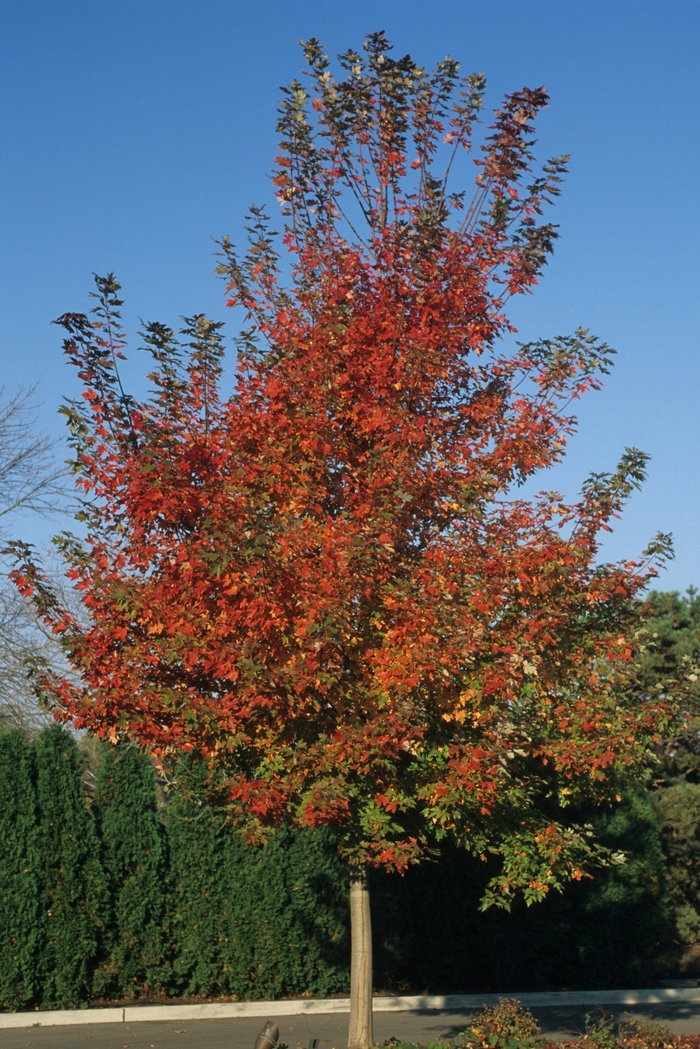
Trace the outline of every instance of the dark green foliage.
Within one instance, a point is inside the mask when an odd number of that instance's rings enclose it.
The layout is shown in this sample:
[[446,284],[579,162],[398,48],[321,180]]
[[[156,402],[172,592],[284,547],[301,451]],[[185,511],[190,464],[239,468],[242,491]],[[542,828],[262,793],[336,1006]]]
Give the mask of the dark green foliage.
[[[689,720],[685,729],[658,749],[659,765],[654,771],[653,801],[659,824],[665,861],[667,883],[674,914],[677,939],[683,946],[700,942],[700,719]],[[686,660],[696,659],[700,651],[700,595],[691,587],[685,596],[677,593],[652,593],[646,602],[650,615],[647,625],[653,637],[641,660],[645,683],[649,689],[680,673]],[[696,698],[700,700],[700,680],[691,685]]]
[[456,849],[444,848],[439,863],[413,869],[404,878],[376,875],[373,883],[376,937],[375,962],[377,986],[437,992],[474,990],[519,991],[567,987],[594,988],[626,981],[631,987],[650,978],[663,968],[670,946],[671,921],[663,882],[663,860],[655,820],[648,797],[643,790],[632,790],[620,805],[598,813],[576,814],[594,820],[604,845],[629,852],[626,864],[597,871],[595,879],[571,883],[561,895],[553,894],[529,908],[517,900],[510,913],[494,909],[480,913],[478,903],[491,870]]
[[306,993],[320,996],[348,990],[348,874],[339,857],[332,837],[325,831],[300,830],[296,832],[283,828],[274,833],[264,849],[252,850],[234,831],[228,839],[228,866],[232,876],[230,886],[231,992],[239,997],[270,998]]
[[196,768],[190,767],[182,778],[186,792],[177,791],[168,812],[172,890],[171,919],[175,953],[172,973],[178,994],[231,994],[241,998],[262,998],[307,993],[321,995],[347,990],[347,875],[331,837],[325,832],[292,833],[287,830],[277,831],[265,848],[249,848],[222,816],[204,806]]
[[41,1004],[45,1006],[72,1006],[86,1000],[90,992],[92,971],[97,954],[105,901],[104,882],[93,818],[88,809],[81,781],[82,762],[74,737],[57,725],[40,732],[35,741],[36,782],[39,843],[41,852],[43,891],[46,901],[46,928],[39,970]]
[[177,790],[169,807],[167,831],[169,844],[171,892],[169,921],[171,940],[174,950],[171,979],[174,993],[192,995],[223,995],[227,993],[230,968],[223,960],[229,953],[229,902],[226,846],[230,831],[224,825],[222,817],[203,804],[200,795],[200,770],[183,763],[180,776],[187,791]]
[[47,909],[41,890],[41,864],[37,841],[36,802],[32,753],[24,734],[18,730],[0,730],[0,928],[2,932],[0,955],[0,1007],[12,1010],[26,1006],[33,1001],[38,992],[37,971]]
[[[4,1008],[76,1004],[97,997],[121,998],[157,994],[263,998],[348,991],[348,879],[330,831],[276,831],[265,848],[248,847],[220,813],[204,805],[203,772],[191,763],[181,765],[178,788],[158,816],[153,765],[138,749],[127,745],[93,747],[95,825],[80,781],[82,765],[73,736],[57,726],[40,734],[35,745],[37,804],[35,822],[31,747],[16,733],[0,735],[0,759],[4,858],[0,878],[3,925],[18,931],[0,945],[0,986]],[[412,869],[403,877],[374,872],[372,883],[376,988],[394,991],[506,991],[643,982],[659,975],[668,951],[670,922],[665,894],[659,836],[647,792],[636,787],[617,805],[595,813],[572,813],[572,818],[595,821],[605,845],[630,853],[626,865],[608,868],[531,908],[516,902],[511,913],[478,908],[491,869],[448,845],[437,862]],[[683,778],[663,793],[666,805],[662,824],[672,871],[685,872],[681,895],[693,891],[700,854],[700,804],[682,792],[698,786]],[[680,845],[677,857],[669,845],[675,833]]]
[[680,778],[676,782],[666,785],[655,792],[654,801],[659,820],[666,863],[666,877],[675,917],[677,934],[680,942],[687,945],[700,942],[700,785]]
[[168,948],[164,938],[165,909],[167,892],[165,882],[167,869],[164,832],[157,815],[152,762],[136,747],[128,744],[106,747],[98,772],[93,806],[97,819],[102,848],[102,860],[107,882],[109,905],[108,917],[102,942],[101,963],[94,977],[94,993],[102,997],[129,998],[145,992],[163,993],[168,982],[167,965]]
[[370,871],[370,886],[374,948],[373,952],[375,989],[400,992],[463,991],[473,986],[474,974],[480,967],[481,945],[474,940],[479,893],[486,886],[481,864],[448,843],[441,850],[439,861],[412,868],[403,876],[376,871]]
[[608,807],[594,819],[603,843],[626,854],[627,863],[599,872],[591,885],[571,885],[570,896],[576,916],[571,933],[571,951],[566,982],[573,982],[576,978],[592,988],[610,985],[611,978],[617,977],[630,986],[643,985],[669,962],[672,949],[672,921],[664,877],[664,860],[654,813],[648,793],[642,788],[630,788],[621,804]]

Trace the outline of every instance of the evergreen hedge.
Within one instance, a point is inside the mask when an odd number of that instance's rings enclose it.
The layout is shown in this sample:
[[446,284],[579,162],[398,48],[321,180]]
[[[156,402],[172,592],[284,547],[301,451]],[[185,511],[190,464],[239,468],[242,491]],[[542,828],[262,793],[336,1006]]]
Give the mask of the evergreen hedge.
[[101,947],[100,963],[94,976],[93,991],[100,997],[117,999],[132,998],[145,993],[164,995],[170,983],[167,964],[169,949],[164,932],[167,903],[167,863],[165,834],[158,818],[154,788],[153,766],[146,756],[133,745],[107,746],[97,776],[93,809],[96,817],[101,848],[101,860],[107,888],[108,911]]
[[172,941],[174,946],[173,981],[178,994],[232,994],[240,998],[272,998],[305,993],[320,996],[348,990],[347,873],[337,854],[334,841],[327,832],[309,832],[295,835],[285,828],[273,835],[266,849],[251,849],[226,825],[223,817],[205,806],[197,768],[182,767],[179,778],[185,789],[177,793],[168,811],[168,839],[170,848]]
[[7,1009],[22,1008],[35,1001],[40,991],[37,976],[39,955],[44,939],[46,916],[41,889],[41,856],[37,841],[36,795],[33,771],[32,753],[23,734],[18,730],[0,732],[0,927],[2,936],[0,954],[0,1007]]
[[[5,934],[0,942],[0,1008],[72,1006],[87,1001],[157,995],[259,998],[347,992],[349,955],[347,876],[330,831],[274,832],[266,848],[250,848],[204,801],[201,770],[186,762],[179,771],[179,787],[165,804],[157,805],[153,765],[136,747],[101,747],[94,798],[89,800],[81,781],[83,770],[79,747],[68,732],[56,726],[42,732],[31,747],[18,732],[0,731],[0,919]],[[647,793],[639,789],[617,807],[578,818],[594,818],[606,843],[631,854],[627,865],[608,869],[529,909],[516,905],[511,913],[477,910],[489,870],[456,849],[444,848],[439,861],[412,869],[403,877],[375,872],[372,883],[376,987],[394,991],[524,990],[549,987],[589,987],[651,979],[667,961],[673,922],[666,899],[659,836]]]
[[104,926],[107,897],[104,875],[99,858],[99,848],[94,822],[81,781],[83,763],[74,737],[57,724],[39,733],[33,748],[35,761],[38,839],[41,865],[38,875],[42,885],[46,916],[38,972],[41,1000],[43,1006],[75,1006],[88,999],[92,992],[92,979]]
[[172,903],[169,919],[171,941],[174,947],[172,971],[173,986],[181,995],[224,995],[228,994],[231,967],[230,950],[230,878],[222,875],[227,871],[228,831],[221,816],[204,805],[200,796],[201,776],[183,764],[180,777],[185,789],[176,792],[168,811],[168,835],[171,897]]
[[647,792],[632,789],[622,803],[597,812],[571,813],[578,821],[594,823],[601,840],[612,849],[628,853],[626,864],[597,871],[595,878],[570,883],[561,895],[553,893],[529,909],[518,898],[509,912],[496,909],[480,912],[479,900],[493,871],[456,848],[443,847],[439,863],[425,864],[401,878],[375,873],[372,885],[376,983],[389,988],[421,989],[431,993],[479,991],[503,992],[644,985],[672,968],[674,959],[673,925],[664,878],[664,865],[655,818]]
[[231,992],[238,997],[271,998],[296,995],[300,992],[320,996],[349,991],[347,910],[348,888],[347,874],[339,860],[334,840],[327,832],[303,831],[296,833],[285,827],[272,836],[267,847],[253,853],[238,836],[229,835],[229,870],[233,877],[230,914],[232,935]]

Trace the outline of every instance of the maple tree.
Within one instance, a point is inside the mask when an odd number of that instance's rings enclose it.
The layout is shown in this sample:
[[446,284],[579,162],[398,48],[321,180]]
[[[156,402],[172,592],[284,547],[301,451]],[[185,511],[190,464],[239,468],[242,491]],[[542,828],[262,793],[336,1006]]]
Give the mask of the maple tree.
[[[66,351],[85,385],[84,401],[67,403],[86,536],[56,538],[85,613],[83,620],[60,603],[27,549],[16,544],[16,581],[54,627],[80,680],[45,675],[42,683],[68,720],[114,740],[127,733],[164,760],[190,750],[210,762],[212,790],[253,842],[278,822],[337,827],[339,846],[354,872],[351,1046],[371,1044],[371,956],[366,866],[402,871],[448,834],[477,855],[502,857],[484,903],[506,904],[517,891],[533,902],[603,858],[588,829],[565,822],[560,813],[570,801],[614,794],[619,776],[638,770],[673,709],[665,695],[639,701],[630,686],[634,602],[667,547],[663,536],[637,561],[599,564],[600,538],[644,474],[645,455],[627,449],[615,473],[592,475],[573,504],[552,492],[519,499],[517,485],[560,460],[575,423],[571,403],[601,383],[613,351],[585,331],[527,344],[516,343],[504,309],[509,298],[533,289],[553,247],[557,229],[542,214],[558,193],[567,158],[556,158],[533,175],[534,118],[549,100],[543,88],[509,94],[477,148],[475,136],[486,84],[481,74],[463,78],[450,58],[428,73],[407,57],[395,60],[382,32],[340,57],[340,80],[316,39],[304,44],[309,78],[286,89],[280,112],[281,145],[273,180],[285,222],[280,243],[262,209],[251,209],[247,249],[241,256],[225,238],[219,268],[227,282],[228,304],[244,310],[233,390],[225,391],[223,327],[200,314],[186,320],[180,337],[163,323],[146,324],[142,341],[154,360],[147,400],[125,394],[117,366],[124,349],[118,282],[97,277],[98,304],[92,315],[65,314]],[[464,176],[465,159],[478,165],[471,201],[447,180]]]

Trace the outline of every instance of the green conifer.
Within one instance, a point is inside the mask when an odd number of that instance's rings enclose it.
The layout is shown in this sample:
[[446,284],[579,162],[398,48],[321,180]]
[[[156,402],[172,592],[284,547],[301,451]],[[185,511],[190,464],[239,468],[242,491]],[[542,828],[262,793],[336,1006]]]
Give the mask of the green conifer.
[[169,982],[164,934],[167,871],[164,834],[157,814],[153,764],[136,746],[127,742],[107,748],[97,774],[94,804],[102,847],[102,860],[106,875],[109,894],[109,915],[104,937],[101,964],[95,978],[95,994],[112,998],[135,997],[144,993],[165,993]]
[[227,841],[225,870],[228,878],[230,903],[229,968],[232,994],[246,998],[273,998],[306,994],[322,996],[347,991],[349,985],[348,954],[347,874],[340,860],[332,834],[324,830],[292,830],[285,827],[274,832],[264,848],[255,849],[245,844],[237,832],[231,828]]
[[217,995],[232,994],[240,998],[260,998],[305,993],[322,995],[348,989],[348,958],[347,871],[338,856],[333,836],[324,831],[293,832],[287,829],[273,833],[265,848],[249,848],[223,814],[208,807],[203,787],[206,768],[190,759],[182,762],[178,771],[178,788],[168,809],[168,831],[172,886],[170,910],[175,951],[174,967],[179,993]]
[[631,782],[625,788],[620,801],[574,813],[577,820],[592,823],[600,840],[614,852],[624,853],[626,862],[592,870],[593,877],[569,884],[562,894],[551,894],[540,907],[514,906],[510,914],[486,913],[478,931],[493,981],[499,990],[524,990],[563,987],[587,989],[616,986],[642,986],[664,974],[672,948],[672,922],[664,878],[663,855],[649,795],[644,788]]
[[104,882],[93,818],[89,811],[81,780],[82,760],[73,735],[55,724],[39,734],[35,742],[36,781],[39,840],[43,873],[43,890],[47,898],[46,921],[46,937],[40,960],[41,1004],[45,1006],[75,1006],[88,999],[97,952],[104,905]]
[[185,759],[178,770],[178,787],[168,808],[167,830],[169,846],[171,890],[169,912],[170,930],[174,946],[173,979],[177,993],[214,996],[230,993],[229,925],[230,895],[225,868],[227,860],[226,846],[231,830],[225,824],[223,814],[206,806],[202,788],[205,766]]
[[37,968],[44,930],[47,907],[40,878],[40,859],[37,842],[36,803],[32,753],[24,734],[18,730],[0,730],[0,930],[0,1008],[14,1010],[31,1004],[37,994]]
[[626,855],[626,863],[605,869],[587,886],[581,914],[574,931],[581,974],[587,985],[595,987],[608,986],[614,973],[625,980],[628,986],[642,986],[661,971],[672,956],[672,916],[665,876],[662,846],[650,795],[643,787],[629,784],[621,803],[605,805],[595,821],[601,840],[611,848]]

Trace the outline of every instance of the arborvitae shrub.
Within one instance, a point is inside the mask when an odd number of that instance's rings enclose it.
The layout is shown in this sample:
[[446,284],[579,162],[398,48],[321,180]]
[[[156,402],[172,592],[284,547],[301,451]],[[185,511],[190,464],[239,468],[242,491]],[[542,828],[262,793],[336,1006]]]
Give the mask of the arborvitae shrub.
[[20,730],[0,731],[0,1007],[12,1010],[28,1006],[38,993],[37,968],[43,939],[47,907],[40,875],[41,865],[37,842],[36,799],[33,771],[33,755],[24,734]]
[[81,781],[82,761],[75,741],[70,733],[56,725],[41,732],[35,742],[37,805],[39,837],[43,875],[43,891],[47,899],[46,933],[40,960],[40,1001],[43,1006],[74,1006],[88,999],[104,913],[105,888],[93,818],[87,807],[86,798]]
[[101,997],[130,998],[145,993],[165,993],[169,981],[167,961],[168,949],[164,939],[167,866],[164,832],[157,814],[153,766],[148,757],[132,744],[105,746],[105,753],[97,774],[94,803],[102,849],[102,862],[106,875],[109,904],[108,917],[102,941],[101,962],[94,979],[94,993]]
[[[0,946],[0,1007],[72,1005],[97,997],[116,998],[151,993],[259,998],[347,992],[349,955],[347,867],[339,860],[332,832],[277,830],[264,848],[248,847],[223,815],[205,804],[202,767],[188,761],[178,773],[184,789],[175,790],[167,809],[167,832],[158,819],[152,762],[133,746],[103,747],[94,800],[99,841],[80,781],[81,761],[72,735],[56,726],[39,735],[34,754],[20,733],[0,733],[0,923],[5,935]],[[493,910],[479,915],[477,903],[492,870],[451,845],[443,849],[439,861],[411,869],[404,877],[373,872],[372,887],[376,987],[396,991],[511,991],[640,983],[659,973],[674,925],[666,901],[659,836],[646,792],[633,789],[621,804],[576,818],[595,822],[606,845],[629,852],[627,864],[598,871],[594,880],[575,883],[529,909],[516,902],[511,913]],[[697,821],[695,811],[678,817]]]
[[347,874],[338,856],[332,836],[324,832],[292,833],[286,829],[274,832],[265,848],[248,847],[223,815],[207,807],[201,792],[202,769],[191,763],[182,773],[183,791],[177,791],[167,813],[172,883],[171,923],[175,949],[173,971],[180,994],[231,994],[241,998],[260,998],[309,993],[321,995],[348,989]]
[[225,826],[224,817],[204,804],[201,787],[204,771],[202,766],[183,761],[179,773],[183,789],[176,791],[168,808],[167,826],[170,863],[170,880],[169,929],[173,947],[172,984],[174,993],[188,995],[225,995],[230,993],[229,927],[230,893],[227,846],[230,828]]
[[296,831],[283,828],[273,832],[266,847],[257,849],[246,845],[236,832],[230,833],[227,848],[230,877],[230,902],[231,990],[237,997],[270,998],[306,994],[322,996],[349,990],[348,888],[347,874],[337,852],[333,836],[324,830]]

